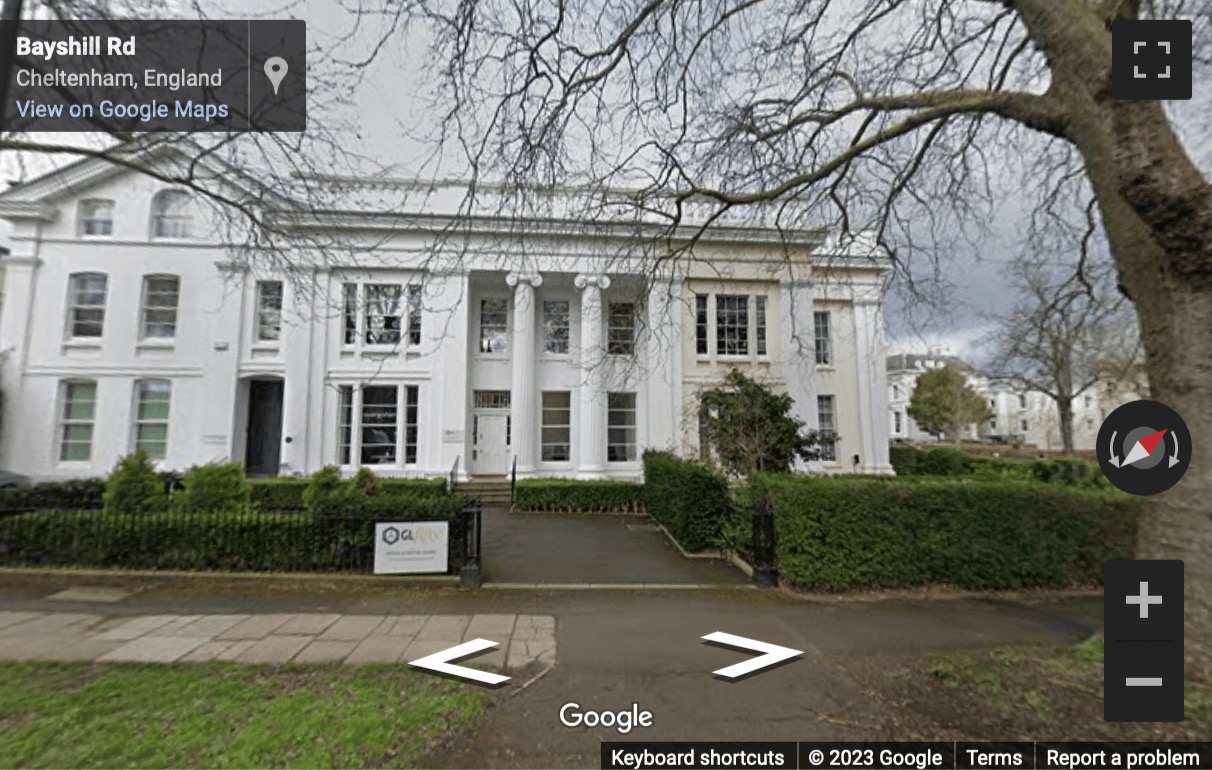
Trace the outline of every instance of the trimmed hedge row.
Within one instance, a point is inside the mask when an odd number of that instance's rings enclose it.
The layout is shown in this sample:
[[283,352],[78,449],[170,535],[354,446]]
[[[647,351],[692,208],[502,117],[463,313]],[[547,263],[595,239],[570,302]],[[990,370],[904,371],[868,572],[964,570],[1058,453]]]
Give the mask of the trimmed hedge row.
[[[252,493],[252,502],[264,510],[291,511],[306,509],[303,496],[310,482],[308,478],[251,479]],[[442,479],[407,479],[377,478],[375,494],[393,497],[407,497],[430,498],[447,496],[446,480]]]
[[513,509],[523,511],[590,513],[612,512],[635,513],[643,511],[644,485],[621,481],[596,481],[553,479],[529,479],[517,481]]
[[720,543],[726,524],[733,515],[733,506],[726,480],[704,463],[681,459],[671,453],[648,450],[643,455],[645,483],[644,488],[644,504],[649,514],[667,529],[686,551],[695,552]]
[[373,566],[374,521],[450,521],[450,569],[455,571],[463,564],[463,499],[457,495],[438,499],[369,498],[358,516],[316,516],[273,513],[251,510],[221,513],[167,513],[136,515],[99,512],[40,512],[0,517],[0,564],[11,566],[65,566],[87,568],[242,571],[370,572]]
[[1076,459],[1028,460],[1012,458],[995,458],[971,455],[951,447],[941,447],[924,450],[916,447],[894,446],[890,448],[890,461],[898,476],[907,477],[932,476],[974,476],[986,479],[1017,479],[1107,489],[1111,487],[1096,464]]
[[1140,500],[1126,496],[1107,496],[1100,492],[1011,481],[956,483],[952,481],[903,481],[857,477],[763,476],[755,482],[756,493],[769,492],[774,503],[779,571],[799,587],[829,590],[908,587],[940,582],[971,589],[1010,589],[1026,587],[1062,587],[1101,583],[1104,560],[1132,558]]
[[10,487],[0,489],[0,510],[26,509],[35,510],[75,510],[100,508],[106,484],[106,479],[90,478],[92,479],[77,479],[61,482],[45,482],[26,487]]

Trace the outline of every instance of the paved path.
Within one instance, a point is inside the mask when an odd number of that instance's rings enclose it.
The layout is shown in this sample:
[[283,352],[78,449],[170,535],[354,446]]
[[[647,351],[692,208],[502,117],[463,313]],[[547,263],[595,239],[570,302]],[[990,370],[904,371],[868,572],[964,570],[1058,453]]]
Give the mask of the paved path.
[[747,576],[729,563],[716,559],[684,558],[648,517],[593,514],[510,513],[500,509],[485,509],[483,538],[483,567],[486,582],[501,584],[599,584],[622,585],[647,584],[716,585],[744,585],[748,580]]

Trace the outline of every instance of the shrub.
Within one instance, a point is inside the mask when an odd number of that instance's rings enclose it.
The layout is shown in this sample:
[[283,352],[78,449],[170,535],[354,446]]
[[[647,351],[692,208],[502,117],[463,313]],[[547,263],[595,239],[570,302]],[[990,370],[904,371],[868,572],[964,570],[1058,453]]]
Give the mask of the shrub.
[[379,478],[377,485],[377,494],[384,496],[417,497],[441,497],[450,496],[446,480],[442,478],[424,479],[403,479]]
[[121,459],[110,476],[103,495],[104,508],[107,512],[124,514],[161,513],[168,509],[169,495],[164,482],[156,472],[149,454],[142,449]]
[[643,485],[620,481],[587,481],[556,479],[530,479],[518,481],[515,492],[514,509],[522,511],[566,512],[640,512],[643,508]]
[[105,479],[74,479],[68,481],[39,483],[29,487],[0,488],[0,510],[88,510],[102,508],[106,483]]
[[376,494],[378,485],[378,478],[370,468],[361,467],[350,480],[354,489],[364,496],[371,496]]
[[758,488],[771,494],[774,500],[779,569],[792,583],[803,587],[828,590],[905,587],[944,582],[971,589],[1007,589],[1027,587],[1057,587],[1100,583],[1104,560],[1132,558],[1139,500],[1130,497],[1017,481],[972,481],[922,480],[910,482],[860,477],[759,477]]
[[326,466],[313,474],[310,479],[302,497],[305,509],[314,516],[321,515],[330,507],[343,505],[357,493],[350,483],[341,477],[339,469],[335,466]]
[[239,510],[250,506],[252,494],[251,485],[245,477],[241,463],[228,463],[193,467],[186,475],[183,481],[183,489],[177,493],[173,501],[174,509],[185,512],[222,512]]
[[648,450],[643,455],[645,478],[643,500],[648,513],[666,528],[686,551],[698,551],[710,545],[720,545],[722,529],[732,513],[732,505],[726,480],[704,463],[680,459],[671,453]]
[[309,482],[305,479],[295,478],[271,478],[250,481],[251,485],[251,502],[262,510],[273,511],[299,511],[305,508],[303,498]]

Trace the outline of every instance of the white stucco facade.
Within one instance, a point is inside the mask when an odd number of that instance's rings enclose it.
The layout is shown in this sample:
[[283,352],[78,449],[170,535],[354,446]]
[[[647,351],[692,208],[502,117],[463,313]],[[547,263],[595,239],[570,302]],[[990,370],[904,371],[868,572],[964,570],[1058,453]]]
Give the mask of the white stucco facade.
[[207,205],[171,193],[157,180],[90,159],[0,195],[0,215],[14,227],[0,328],[5,400],[0,467],[39,479],[103,475],[134,448],[147,448],[169,469],[232,460],[262,474],[308,474],[328,464],[397,476],[504,475],[516,465],[518,477],[639,478],[646,447],[699,454],[698,395],[734,365],[792,395],[797,413],[812,429],[829,422],[840,438],[833,459],[812,466],[812,471],[889,473],[881,278],[887,262],[874,254],[837,249],[816,232],[791,234],[754,224],[713,228],[679,259],[653,260],[667,242],[633,223],[571,221],[558,215],[509,218],[444,209],[430,197],[407,207],[375,209],[357,204],[281,218],[297,242],[264,250]]

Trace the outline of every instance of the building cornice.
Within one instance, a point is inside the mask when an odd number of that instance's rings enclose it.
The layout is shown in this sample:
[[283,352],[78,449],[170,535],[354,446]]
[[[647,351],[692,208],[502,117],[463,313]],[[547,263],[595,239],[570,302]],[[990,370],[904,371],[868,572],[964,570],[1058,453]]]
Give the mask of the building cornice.
[[51,222],[57,219],[59,211],[58,207],[48,202],[42,201],[0,201],[0,218],[8,219],[14,221],[30,220],[46,222]]

